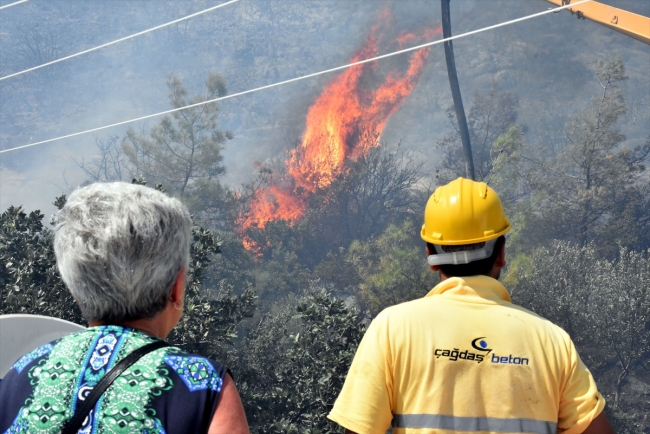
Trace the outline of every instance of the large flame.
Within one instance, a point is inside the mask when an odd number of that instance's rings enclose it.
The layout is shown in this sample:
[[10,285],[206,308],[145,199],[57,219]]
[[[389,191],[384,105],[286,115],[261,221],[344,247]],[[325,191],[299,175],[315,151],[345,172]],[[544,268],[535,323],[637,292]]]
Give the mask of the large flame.
[[[331,80],[307,113],[306,128],[299,146],[290,152],[286,163],[286,173],[279,179],[273,177],[269,186],[252,198],[249,212],[240,218],[242,233],[254,226],[262,228],[270,221],[282,219],[292,223],[301,218],[307,208],[307,196],[329,186],[344,169],[348,158],[355,160],[367,154],[370,149],[379,145],[379,139],[388,119],[396,112],[412,91],[423,69],[429,50],[424,48],[414,52],[410,57],[406,71],[390,71],[383,79],[378,77],[376,61],[349,68]],[[376,56],[381,37],[375,36],[380,24],[376,24],[372,29],[364,45],[352,58],[352,63]],[[400,47],[409,42],[430,38],[441,33],[441,28],[437,27],[420,36],[402,33],[395,39]],[[245,247],[255,250],[255,244],[246,238]],[[384,13],[381,18],[386,18],[388,14]]]

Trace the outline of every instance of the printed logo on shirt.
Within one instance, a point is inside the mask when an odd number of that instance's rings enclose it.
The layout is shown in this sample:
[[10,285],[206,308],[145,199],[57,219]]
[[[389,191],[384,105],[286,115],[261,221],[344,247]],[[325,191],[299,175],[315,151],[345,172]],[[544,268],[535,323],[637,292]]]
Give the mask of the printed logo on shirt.
[[438,358],[442,357],[447,358],[451,361],[464,360],[471,361],[475,361],[480,364],[488,354],[492,351],[484,337],[480,337],[472,340],[471,345],[476,350],[476,352],[466,349],[462,351],[458,348],[448,349],[436,349],[433,354]]
[[433,354],[438,358],[442,357],[454,362],[460,360],[474,361],[479,364],[491,353],[490,360],[492,364],[525,365],[529,365],[529,359],[525,357],[515,356],[511,354],[502,356],[492,352],[494,350],[489,347],[485,337],[478,337],[471,341],[471,346],[475,351],[465,349],[461,351],[460,348],[446,349],[436,349]]
[[496,354],[492,354],[491,363],[496,364],[501,364],[524,365],[529,365],[529,359],[524,357],[515,357],[511,354],[506,356],[499,356]]

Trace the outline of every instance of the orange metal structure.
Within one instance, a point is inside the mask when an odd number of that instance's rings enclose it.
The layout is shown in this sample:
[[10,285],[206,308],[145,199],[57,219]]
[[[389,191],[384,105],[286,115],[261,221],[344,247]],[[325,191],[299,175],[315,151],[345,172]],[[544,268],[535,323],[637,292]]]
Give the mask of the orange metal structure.
[[[640,41],[650,45],[650,18],[594,1],[567,8],[572,14],[576,14],[581,19],[587,18]],[[570,4],[572,0],[545,0],[558,6],[562,6]]]

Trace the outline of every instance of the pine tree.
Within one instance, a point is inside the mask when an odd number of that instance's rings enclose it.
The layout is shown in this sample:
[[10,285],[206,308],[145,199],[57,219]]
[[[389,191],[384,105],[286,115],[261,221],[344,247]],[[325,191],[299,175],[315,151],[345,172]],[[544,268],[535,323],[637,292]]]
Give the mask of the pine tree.
[[[179,197],[194,211],[201,211],[215,207],[220,208],[220,202],[228,194],[218,178],[225,173],[222,151],[227,140],[232,139],[232,133],[218,129],[219,103],[213,102],[207,104],[175,112],[165,117],[147,133],[129,129],[122,144],[133,177],[137,178],[141,175],[151,182],[165,185],[168,192]],[[191,101],[187,99],[188,92],[180,78],[171,74],[167,83],[170,91],[169,98],[172,107],[177,108],[217,98],[226,95],[226,80],[220,75],[211,72],[206,82],[207,94],[195,96]]]

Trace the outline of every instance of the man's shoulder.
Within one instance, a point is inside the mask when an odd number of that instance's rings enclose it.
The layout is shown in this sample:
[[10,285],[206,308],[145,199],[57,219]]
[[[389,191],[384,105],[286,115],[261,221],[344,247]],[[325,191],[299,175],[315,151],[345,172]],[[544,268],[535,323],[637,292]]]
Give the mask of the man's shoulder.
[[[390,306],[381,311],[375,318],[373,322],[375,326],[384,326],[390,324],[403,323],[420,320],[423,317],[431,317],[432,312],[431,309],[435,305],[437,300],[431,297],[424,297]],[[494,307],[506,310],[500,314],[516,318],[525,324],[529,330],[535,330],[546,335],[551,336],[557,341],[570,342],[571,340],[567,332],[557,325],[534,312],[519,305],[508,302],[502,304],[494,305]]]
[[430,307],[431,299],[426,297],[412,300],[393,305],[385,308],[376,316],[372,323],[380,324],[390,322],[409,321],[413,320],[420,315],[427,315],[427,311]]
[[509,313],[524,321],[528,328],[536,329],[548,335],[551,335],[557,339],[567,342],[571,341],[571,339],[567,332],[559,326],[549,320],[530,310],[519,305],[511,303],[509,303],[505,306],[511,311]]

